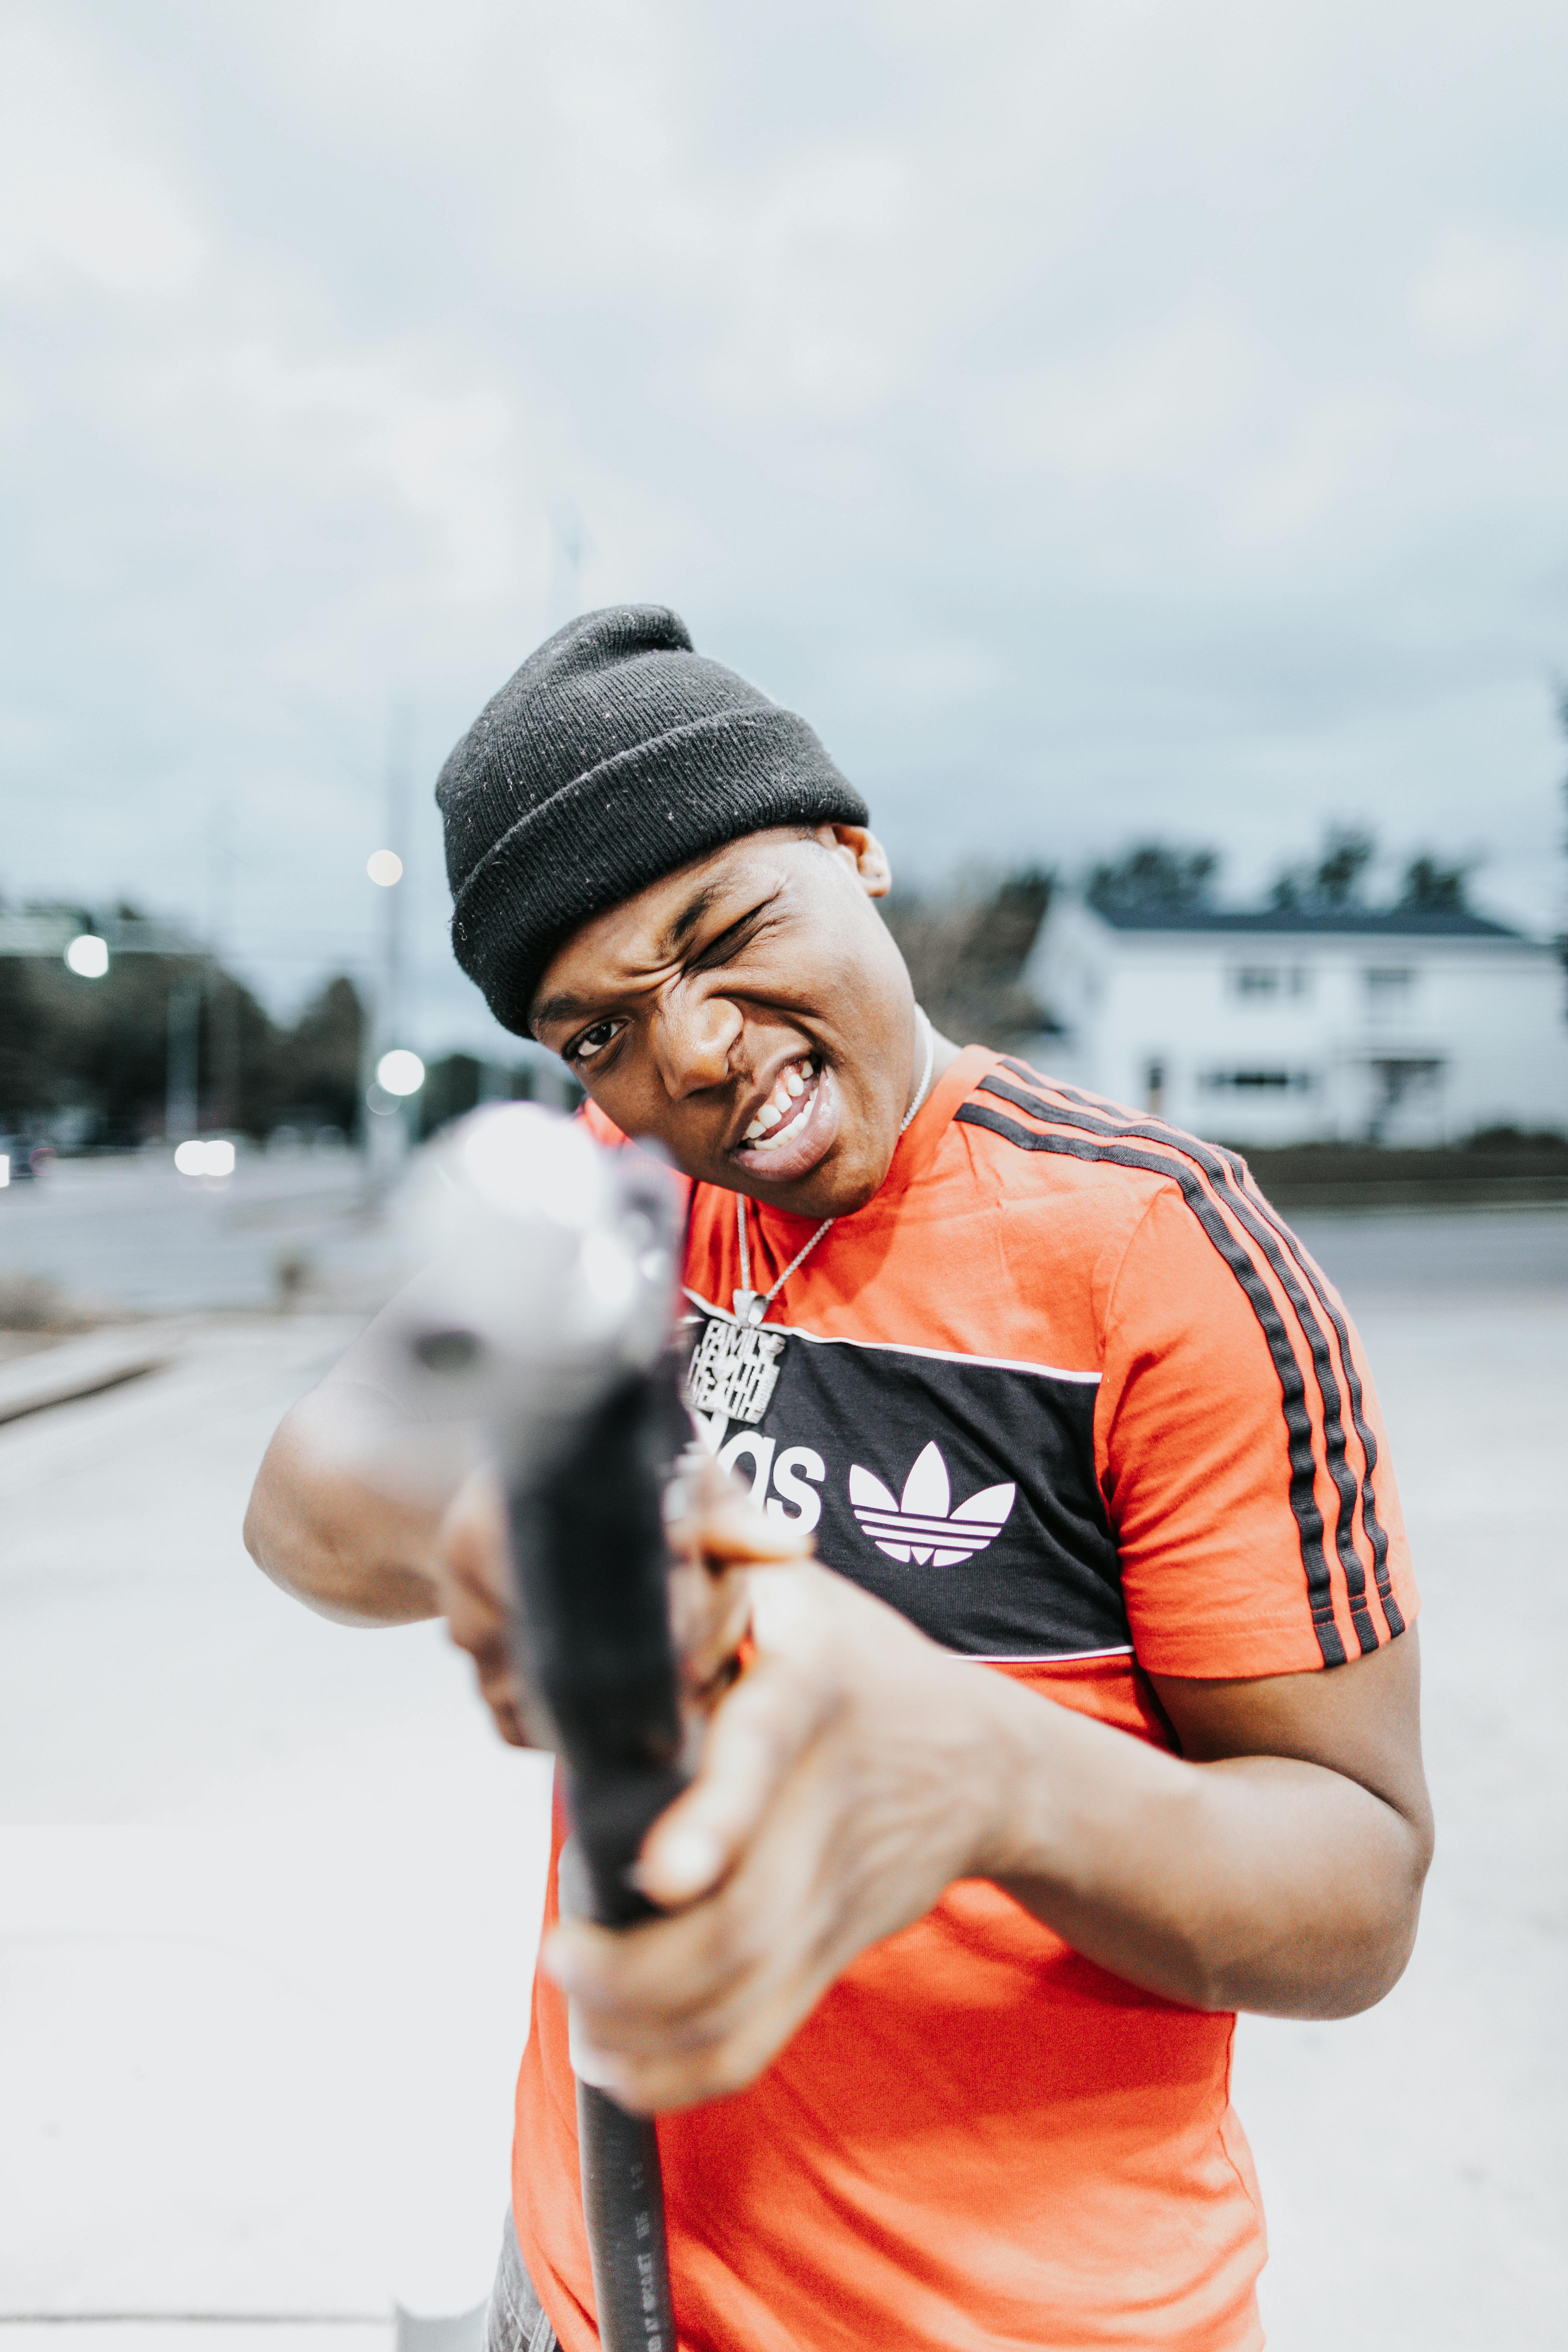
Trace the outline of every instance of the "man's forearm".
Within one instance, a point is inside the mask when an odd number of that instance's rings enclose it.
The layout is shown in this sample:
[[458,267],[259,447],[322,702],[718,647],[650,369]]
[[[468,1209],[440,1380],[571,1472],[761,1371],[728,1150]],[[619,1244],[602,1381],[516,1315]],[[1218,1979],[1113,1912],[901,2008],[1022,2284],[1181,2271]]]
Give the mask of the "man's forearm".
[[252,1558],[274,1581],[322,1614],[346,1624],[387,1625],[419,1621],[438,1613],[432,1560],[439,1512],[391,1500],[331,1465],[309,1437],[309,1399],[279,1425],[258,1473],[246,1517],[244,1538]]
[[1425,1826],[1342,1773],[1298,1759],[1259,1755],[1189,1763],[998,1679],[986,1698],[994,1723],[999,1812],[984,1871],[1083,1954],[1143,1988],[1204,2009],[1235,2008],[1295,2017],[1352,2014],[1379,2000],[1399,1978],[1413,1945],[1429,1843]]

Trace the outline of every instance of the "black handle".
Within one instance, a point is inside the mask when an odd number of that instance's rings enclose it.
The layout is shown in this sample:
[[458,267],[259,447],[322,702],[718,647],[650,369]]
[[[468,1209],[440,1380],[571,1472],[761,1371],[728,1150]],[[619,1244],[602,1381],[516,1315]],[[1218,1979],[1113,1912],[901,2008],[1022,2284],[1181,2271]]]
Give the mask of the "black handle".
[[[651,1910],[627,1875],[649,1826],[683,1787],[679,1683],[669,1624],[662,1495],[676,1456],[690,1434],[672,1360],[650,1375],[631,1375],[575,1427],[544,1470],[514,1484],[508,1503],[520,1611],[518,1664],[552,1717],[566,1776],[567,1802],[599,1921],[627,1926]],[[578,2116],[583,2198],[604,2352],[676,2352],[658,2143],[653,2123],[627,2115],[602,2092],[578,2084]]]
[[629,2115],[605,2093],[580,2081],[576,2087],[582,2199],[592,2266],[598,2332],[605,2352],[678,2352],[668,2267],[667,2239],[658,2145],[653,2122]]

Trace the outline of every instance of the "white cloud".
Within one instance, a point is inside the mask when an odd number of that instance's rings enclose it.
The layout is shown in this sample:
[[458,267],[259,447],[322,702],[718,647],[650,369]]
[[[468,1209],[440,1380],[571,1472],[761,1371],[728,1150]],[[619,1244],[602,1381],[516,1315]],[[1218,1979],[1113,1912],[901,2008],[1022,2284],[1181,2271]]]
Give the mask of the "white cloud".
[[312,351],[276,337],[242,334],[185,350],[174,361],[151,366],[142,381],[143,396],[190,457],[200,446],[210,469],[240,453],[256,472],[274,475],[296,499],[313,494],[326,509],[359,497],[402,511],[426,526],[420,585],[431,601],[469,604],[515,595],[519,585],[518,489],[527,464],[514,409],[494,383],[442,383],[435,369],[398,352]]
[[[0,886],[101,888],[200,904],[210,809],[232,805],[246,840],[244,907],[253,943],[348,921],[375,810],[389,701],[418,701],[421,780],[547,622],[552,510],[581,515],[584,597],[661,596],[685,609],[701,641],[804,709],[870,793],[896,856],[928,877],[972,852],[1075,859],[1150,825],[1222,839],[1250,875],[1353,805],[1400,841],[1496,840],[1488,887],[1528,914],[1550,913],[1558,817],[1546,676],[1568,662],[1568,446],[1560,426],[1568,277],[1568,161],[1558,119],[1568,19],[1541,0],[1436,14],[1403,0],[1261,12],[1239,0],[805,0],[737,11],[715,1],[269,0],[56,0],[0,30],[0,277],[16,355],[0,403],[13,562],[2,627]],[[442,957],[437,843],[423,815],[425,954]]]
[[902,267],[897,247],[909,211],[909,175],[900,159],[884,151],[845,149],[807,153],[790,164],[732,215],[719,259],[731,291],[717,348],[702,373],[706,387],[720,404],[755,424],[794,412],[848,421],[875,410],[896,387],[905,354],[897,321],[878,296],[878,276]]
[[1233,320],[1201,313],[1152,323],[1127,343],[1080,348],[997,386],[988,419],[989,461],[997,473],[1041,467],[1085,486],[1179,483],[1191,478],[1195,461],[1225,464],[1235,450],[1238,431],[1250,438],[1253,414],[1269,387],[1265,358],[1245,329]]
[[42,16],[18,12],[0,21],[0,88],[8,93],[0,152],[0,280],[37,291],[74,282],[124,299],[183,291],[192,286],[211,247],[184,193],[155,150],[156,126],[138,121],[84,45]]

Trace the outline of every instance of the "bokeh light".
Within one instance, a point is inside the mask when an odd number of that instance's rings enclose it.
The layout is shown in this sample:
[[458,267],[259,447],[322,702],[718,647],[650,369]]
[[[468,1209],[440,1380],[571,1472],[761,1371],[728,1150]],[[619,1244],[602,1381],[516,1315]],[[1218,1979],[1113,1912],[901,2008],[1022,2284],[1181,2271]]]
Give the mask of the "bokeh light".
[[69,969],[79,977],[100,980],[108,972],[110,959],[107,942],[96,934],[85,932],[72,939],[65,950],[65,960]]
[[407,1049],[392,1049],[382,1055],[377,1065],[376,1075],[378,1083],[390,1096],[407,1097],[416,1093],[425,1083],[426,1070],[424,1063],[418,1055]]
[[236,1164],[236,1146],[226,1139],[191,1139],[180,1143],[174,1153],[174,1167],[183,1175],[195,1177],[226,1178],[233,1174]]

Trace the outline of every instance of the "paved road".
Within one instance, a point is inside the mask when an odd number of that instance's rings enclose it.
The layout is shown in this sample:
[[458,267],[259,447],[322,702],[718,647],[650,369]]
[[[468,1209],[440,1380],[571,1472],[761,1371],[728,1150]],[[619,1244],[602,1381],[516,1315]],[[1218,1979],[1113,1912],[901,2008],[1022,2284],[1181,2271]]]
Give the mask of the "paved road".
[[1568,1303],[1568,1211],[1559,1207],[1521,1207],[1495,1210],[1462,1209],[1362,1213],[1318,1212],[1291,1221],[1359,1313],[1383,1301],[1483,1305],[1529,1296]]
[[[1325,2027],[1245,2019],[1238,2029],[1236,2098],[1258,2151],[1274,2249],[1263,2296],[1275,2352],[1469,2352],[1481,2344],[1539,2352],[1563,2345],[1568,2301],[1568,2066],[1564,2065],[1568,1935],[1568,1729],[1562,1696],[1568,1659],[1568,1553],[1560,1497],[1568,1411],[1568,1291],[1548,1265],[1537,1287],[1411,1290],[1407,1260],[1384,1261],[1365,1235],[1344,1234],[1340,1265],[1366,1245],[1369,1275],[1358,1309],[1387,1416],[1425,1604],[1421,1624],[1427,1758],[1440,1833],[1416,1954],[1401,1986],[1368,2016]],[[1332,1238],[1318,1231],[1313,1244],[1332,1266]]]
[[[250,1474],[271,1424],[353,1328],[342,1316],[247,1316],[198,1326],[174,1370],[0,1431],[0,2313],[294,2315],[274,2329],[115,2325],[103,2352],[383,2346],[389,2294],[454,2308],[482,2278],[504,2186],[508,2095],[522,2030],[545,1827],[541,1769],[492,1744],[455,1657],[428,1628],[367,1635],[326,1625],[276,1594],[244,1559],[237,1529]],[[1369,2017],[1330,2027],[1243,2021],[1236,2093],[1260,2160],[1275,2248],[1264,2297],[1275,2352],[1467,2352],[1481,2342],[1536,2352],[1562,2343],[1568,2259],[1560,2217],[1564,2168],[1564,1548],[1558,1493],[1568,1404],[1568,1218],[1314,1219],[1310,1241],[1360,1311],[1384,1398],[1424,1587],[1428,1745],[1442,1833],[1417,1958],[1395,1994]],[[98,2352],[99,2332],[9,2326],[9,2352]]]
[[356,1305],[374,1297],[394,1258],[383,1219],[366,1202],[362,1160],[349,1150],[247,1156],[227,1180],[183,1179],[162,1154],[59,1162],[41,1180],[0,1190],[0,1277],[37,1276],[56,1284],[70,1299],[137,1314],[275,1306],[281,1270],[292,1260],[304,1278],[303,1297],[314,1304]]
[[[0,1192],[0,1278],[33,1274],[55,1282],[69,1296],[140,1314],[275,1306],[284,1261],[301,1263],[311,1304],[357,1307],[372,1302],[397,1263],[395,1236],[367,1199],[362,1161],[341,1150],[244,1157],[231,1180],[184,1180],[160,1154],[60,1163],[41,1181]],[[1523,1291],[1568,1291],[1568,1211],[1528,1209],[1314,1213],[1296,1221],[1321,1261],[1353,1297],[1484,1297]]]

